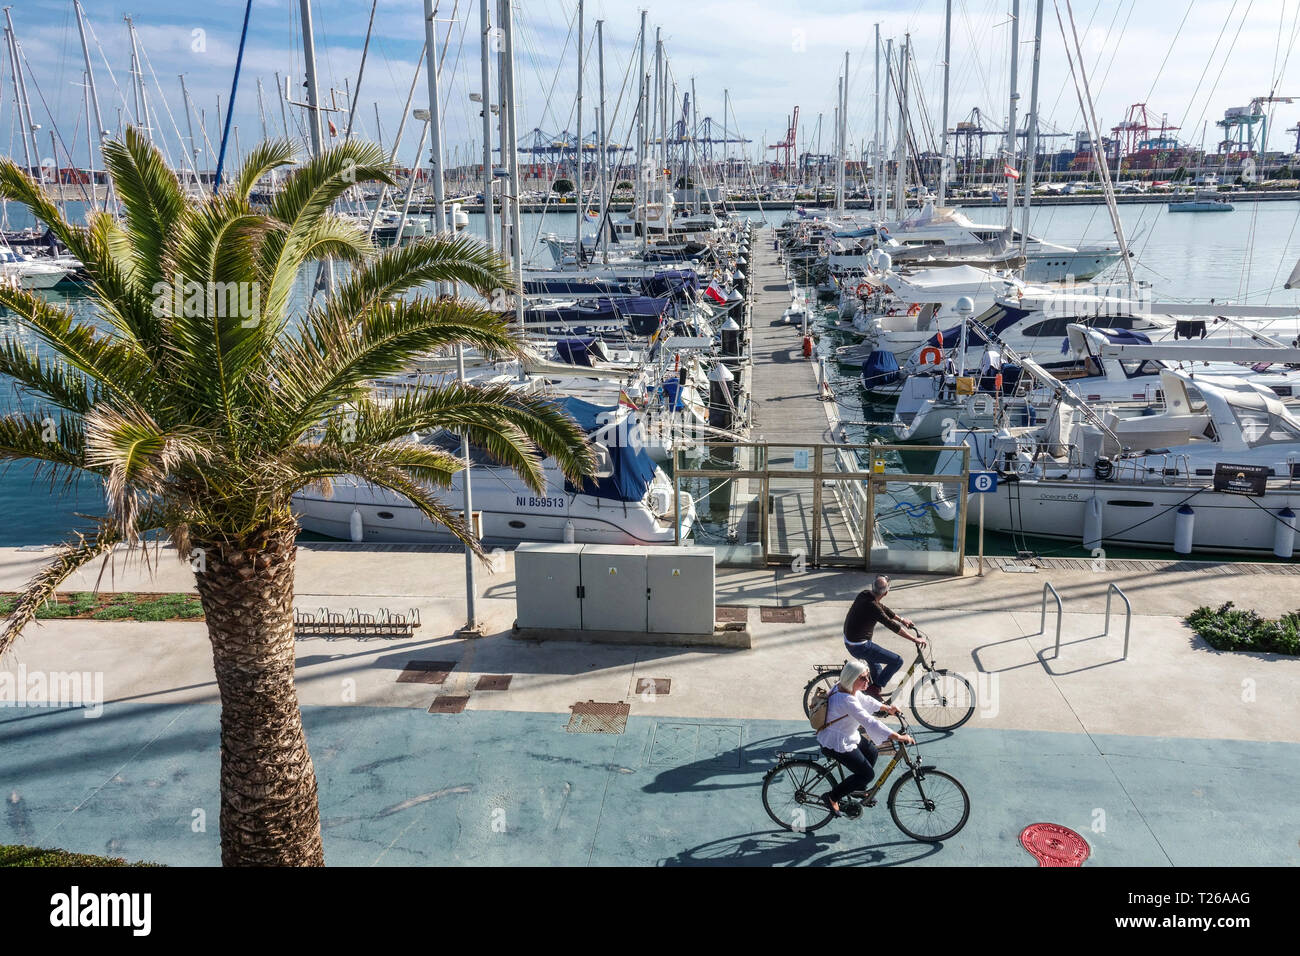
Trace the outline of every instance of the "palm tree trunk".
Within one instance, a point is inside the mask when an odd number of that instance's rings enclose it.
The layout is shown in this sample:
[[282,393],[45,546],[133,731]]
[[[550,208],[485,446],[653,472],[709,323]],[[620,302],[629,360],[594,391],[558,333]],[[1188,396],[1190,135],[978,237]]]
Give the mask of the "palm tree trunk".
[[221,796],[220,829],[223,865],[323,866],[316,777],[304,734],[294,680],[295,659],[292,608],[296,550],[293,530],[269,529],[238,540],[196,537],[193,544],[202,550],[205,565],[196,572],[197,586],[205,613],[221,701]]

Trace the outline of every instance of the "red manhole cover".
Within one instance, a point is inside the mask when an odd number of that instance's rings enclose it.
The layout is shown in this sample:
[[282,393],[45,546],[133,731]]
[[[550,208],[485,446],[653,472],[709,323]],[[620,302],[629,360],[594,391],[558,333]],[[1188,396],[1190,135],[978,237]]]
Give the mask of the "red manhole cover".
[[1086,840],[1073,830],[1057,824],[1047,823],[1035,823],[1025,828],[1020,835],[1020,841],[1025,849],[1036,858],[1042,867],[1060,867],[1081,866],[1090,855],[1090,848]]

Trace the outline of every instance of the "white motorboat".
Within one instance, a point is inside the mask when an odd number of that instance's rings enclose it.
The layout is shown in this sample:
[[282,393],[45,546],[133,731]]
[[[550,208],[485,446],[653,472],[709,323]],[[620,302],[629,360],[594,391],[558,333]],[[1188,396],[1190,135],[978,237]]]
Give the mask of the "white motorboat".
[[[675,507],[673,483],[649,456],[642,427],[625,407],[605,408],[573,398],[556,400],[587,430],[601,463],[598,476],[584,481],[580,487],[568,482],[552,458],[543,463],[546,486],[540,493],[528,487],[511,469],[496,463],[483,452],[471,447],[473,502],[481,541],[491,547],[538,541],[616,544],[671,545],[688,536],[696,515],[690,495],[680,495]],[[457,541],[445,528],[429,520],[406,498],[349,476],[334,480],[330,496],[318,488],[307,489],[294,496],[294,508],[303,529],[336,538],[361,541],[451,544]],[[416,439],[459,455],[461,444],[458,436],[443,431]],[[462,499],[463,470],[453,478],[452,487],[437,493],[453,509]]]
[[72,270],[71,266],[21,255],[10,249],[0,249],[0,279],[20,288],[30,290],[42,290],[52,288],[65,279]]

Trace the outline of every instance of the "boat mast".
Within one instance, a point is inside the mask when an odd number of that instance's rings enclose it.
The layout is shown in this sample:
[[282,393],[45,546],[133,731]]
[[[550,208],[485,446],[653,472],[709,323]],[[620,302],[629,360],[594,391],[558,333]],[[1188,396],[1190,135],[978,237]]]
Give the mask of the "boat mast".
[[847,50],[844,57],[844,69],[839,117],[840,131],[840,137],[838,163],[838,191],[839,195],[838,214],[844,217],[847,198],[847,169],[848,135],[847,113],[849,86],[849,61],[850,55]]
[[582,131],[583,117],[584,27],[584,0],[578,0],[577,13],[577,93],[576,104],[575,185],[576,200],[575,209],[575,263],[578,268],[582,268],[582,235],[585,212],[583,172],[583,135]]
[[[90,92],[90,101],[94,111],[94,117],[98,132],[97,138],[99,142],[102,159],[102,145],[107,132],[103,123],[102,116],[86,34],[83,11],[79,0],[74,0],[74,10],[76,15]],[[109,198],[111,191],[111,185],[105,189],[104,208],[107,208]],[[92,197],[94,194],[94,185],[92,176]]]
[[896,135],[896,163],[895,180],[897,217],[900,222],[906,218],[906,167],[907,145],[907,62],[910,45],[910,34],[905,34],[905,40],[899,51],[898,63],[899,123]]
[[648,79],[646,71],[646,11],[642,9],[639,40],[640,101],[638,111],[638,174],[636,178],[636,191],[640,193],[640,202],[636,204],[640,220],[641,246],[643,254],[647,248],[647,228],[646,207],[648,200],[649,166],[648,147]]
[[194,178],[194,183],[196,190],[201,188],[195,163],[198,153],[194,140],[191,103],[186,86],[184,74],[178,74],[179,81],[181,86],[190,146],[189,151],[189,166]]
[[[1017,103],[1019,98],[1017,80],[1020,7],[1019,0],[1012,0],[1009,86],[1010,90],[1006,151],[1006,164],[1014,170],[1017,162]],[[1007,219],[1006,232],[1008,242],[1011,237],[1014,224],[1015,196],[1014,179],[1007,175]]]
[[1030,213],[1035,175],[1039,118],[1038,106],[1043,0],[1036,0],[1035,28],[1031,82],[1031,93],[1026,144],[1026,158],[1022,226],[1020,242],[1020,252],[1023,257],[1026,250],[1030,226]]
[[873,208],[878,207],[881,182],[880,168],[881,158],[880,123],[880,40],[879,23],[875,23],[875,32],[874,99],[873,122],[873,163],[872,174]]
[[[320,157],[323,152],[323,134],[321,122],[312,19],[311,0],[300,0],[300,14],[304,47],[305,77],[308,119],[313,157]],[[321,264],[325,295],[332,295],[334,284],[333,261],[327,257]]]
[[359,67],[356,85],[350,98],[348,119],[344,139],[345,143],[350,140],[352,132],[357,103],[359,102],[361,86],[368,53],[368,49],[371,38],[376,7],[378,0],[372,0],[372,4]]
[[[423,64],[427,45],[421,49],[412,78],[407,97],[395,136],[389,160],[390,164],[396,164],[407,120],[410,114],[415,90]],[[380,213],[387,195],[388,188],[387,184],[381,184],[380,193],[376,200],[368,227],[368,236],[372,236]],[[408,189],[406,204],[404,208],[402,224],[399,228],[394,240],[396,244],[401,245],[406,207],[409,203],[410,190]],[[416,167],[423,150],[423,132],[421,142],[416,154]],[[414,171],[410,181],[414,183]]]
[[500,109],[507,118],[506,126],[509,140],[505,147],[509,152],[510,188],[515,200],[511,203],[510,218],[511,246],[516,287],[515,302],[517,324],[520,331],[524,331],[524,292],[522,254],[522,234],[520,214],[520,201],[521,191],[519,166],[513,46],[514,25],[512,0],[500,0],[498,20],[504,39],[501,58],[504,62],[504,84],[502,88]]
[[599,130],[598,134],[600,159],[599,170],[600,209],[602,217],[602,222],[597,225],[601,236],[602,264],[608,265],[608,229],[603,221],[608,214],[607,209],[609,204],[608,181],[608,135],[606,121],[605,77],[604,68],[603,41],[603,20],[596,21],[599,86],[599,112],[598,116]]
[[938,185],[938,204],[941,208],[945,204],[946,194],[949,113],[950,65],[951,37],[951,0],[946,0],[945,11],[942,118],[941,145]]
[[[11,75],[13,82],[16,107],[20,124],[25,124],[22,107],[22,101],[19,80],[20,70],[11,20],[8,7],[4,7],[4,12],[9,25],[5,28],[6,44],[10,55],[11,69]],[[26,169],[30,175],[33,171],[31,148],[29,139],[25,130],[20,137],[23,146]]]
[[144,81],[142,61],[139,56],[137,36],[131,16],[125,16],[130,38],[133,81],[133,87],[136,91],[136,117],[137,123],[142,129],[148,139],[152,144],[152,130],[147,99],[147,92]]
[[490,46],[491,23],[489,0],[479,0],[480,10],[480,44],[481,62],[480,77],[482,102],[483,164],[483,192],[484,243],[490,251],[494,246],[493,183],[491,103]]

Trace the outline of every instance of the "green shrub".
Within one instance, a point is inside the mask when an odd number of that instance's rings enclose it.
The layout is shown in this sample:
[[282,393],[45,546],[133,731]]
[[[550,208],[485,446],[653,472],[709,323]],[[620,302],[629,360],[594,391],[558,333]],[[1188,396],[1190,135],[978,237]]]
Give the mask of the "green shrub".
[[1184,620],[1209,644],[1219,650],[1235,650],[1292,655],[1300,655],[1300,611],[1290,612],[1275,620],[1264,618],[1252,610],[1237,608],[1229,601],[1217,608],[1199,607]]
[[161,865],[147,862],[128,863],[125,859],[76,853],[58,849],[49,849],[18,845],[0,845],[0,867],[58,867],[81,866],[116,867],[134,866],[139,867],[151,867]]
[[129,605],[119,604],[110,604],[99,609],[91,615],[94,620],[121,620],[136,617],[136,608]]

